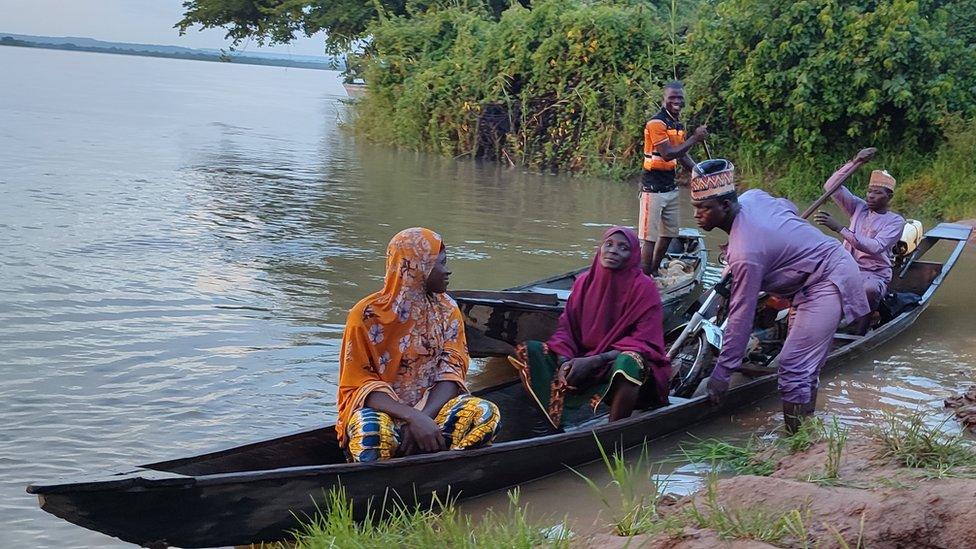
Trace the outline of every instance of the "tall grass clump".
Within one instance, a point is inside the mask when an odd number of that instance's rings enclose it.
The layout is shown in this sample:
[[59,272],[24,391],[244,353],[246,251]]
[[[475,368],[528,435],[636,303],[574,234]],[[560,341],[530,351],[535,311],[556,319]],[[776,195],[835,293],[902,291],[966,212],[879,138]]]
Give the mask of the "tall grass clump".
[[961,434],[951,435],[944,431],[943,427],[948,418],[935,426],[930,426],[925,423],[922,412],[915,412],[904,419],[889,412],[884,415],[882,425],[873,431],[874,437],[883,445],[879,457],[890,458],[907,467],[945,471],[955,468],[976,468],[976,453],[970,443],[963,438]]
[[664,493],[667,481],[660,481],[653,475],[648,461],[647,446],[642,446],[639,458],[629,466],[621,451],[609,456],[597,438],[596,443],[599,449],[602,461],[609,475],[613,494],[609,497],[607,491],[590,478],[573,469],[599,498],[609,513],[612,527],[618,536],[632,536],[663,528],[658,512],[657,505]]
[[569,547],[568,530],[562,529],[554,536],[546,536],[539,527],[530,523],[524,507],[519,504],[517,491],[509,493],[509,507],[506,512],[489,511],[478,520],[460,512],[452,502],[435,501],[428,509],[422,509],[398,503],[381,512],[368,513],[369,519],[356,521],[352,503],[342,488],[328,492],[325,502],[326,512],[316,513],[295,535],[292,545],[280,544],[279,548],[315,549],[340,548],[358,549],[399,547],[414,549],[425,549],[431,547],[470,548],[485,548],[508,547],[528,549],[539,547]]
[[682,445],[680,449],[683,459],[691,463],[702,463],[707,464],[714,468],[724,468],[737,475],[746,475],[767,476],[775,472],[776,460],[762,455],[766,449],[754,438],[741,445],[715,439],[709,439],[697,441],[688,445]]
[[839,472],[840,464],[844,448],[850,431],[850,427],[842,427],[838,421],[836,416],[833,416],[831,424],[824,428],[824,437],[827,441],[827,454],[824,475],[825,479],[834,480],[839,479]]
[[717,482],[712,478],[707,485],[704,502],[694,500],[684,511],[682,517],[687,524],[702,529],[712,529],[723,539],[748,539],[761,541],[773,544],[781,544],[787,539],[804,544],[808,535],[804,513],[797,508],[784,513],[760,508],[750,508],[734,509],[726,507],[717,500]]
[[905,180],[896,193],[893,207],[929,219],[959,219],[976,217],[976,118],[966,119],[952,116],[943,124],[945,141],[930,159],[921,163],[924,168]]
[[808,449],[822,438],[826,432],[824,424],[818,417],[807,417],[802,420],[796,432],[784,437],[780,439],[779,444],[783,447],[791,454],[802,452]]

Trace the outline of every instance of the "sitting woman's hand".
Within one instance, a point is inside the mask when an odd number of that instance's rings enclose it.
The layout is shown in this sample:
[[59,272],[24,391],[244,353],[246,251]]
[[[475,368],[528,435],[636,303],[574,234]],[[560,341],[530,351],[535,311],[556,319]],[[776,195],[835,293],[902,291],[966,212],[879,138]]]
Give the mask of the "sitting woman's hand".
[[429,416],[418,410],[404,424],[402,429],[403,439],[400,446],[400,454],[404,456],[422,453],[430,453],[448,449],[439,425]]
[[568,373],[572,370],[575,359],[569,359],[559,365],[556,371],[556,376],[555,387],[563,389],[574,389],[573,387],[569,387],[567,380]]
[[604,364],[604,359],[599,355],[589,357],[577,358],[570,361],[572,364],[571,368],[566,375],[566,382],[569,389],[574,390],[583,385],[593,377],[594,372]]

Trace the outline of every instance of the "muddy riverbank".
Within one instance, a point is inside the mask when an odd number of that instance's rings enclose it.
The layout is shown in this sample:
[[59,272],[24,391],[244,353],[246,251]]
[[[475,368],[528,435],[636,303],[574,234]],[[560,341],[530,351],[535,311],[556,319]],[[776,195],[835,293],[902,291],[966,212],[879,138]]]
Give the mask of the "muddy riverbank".
[[[755,473],[710,480],[696,493],[677,499],[663,498],[658,507],[657,525],[649,527],[650,533],[627,537],[602,532],[579,541],[579,545],[594,548],[641,547],[665,549],[703,549],[717,546],[747,548],[774,547],[816,547],[825,548],[878,547],[941,548],[976,547],[976,455],[969,440],[942,430],[945,425],[929,426],[917,415],[905,417],[889,416],[879,425],[850,430],[837,423],[824,429],[822,439],[792,453],[769,443],[756,447],[752,464],[741,460],[735,466]],[[767,461],[772,465],[770,474],[764,474],[762,464]]]

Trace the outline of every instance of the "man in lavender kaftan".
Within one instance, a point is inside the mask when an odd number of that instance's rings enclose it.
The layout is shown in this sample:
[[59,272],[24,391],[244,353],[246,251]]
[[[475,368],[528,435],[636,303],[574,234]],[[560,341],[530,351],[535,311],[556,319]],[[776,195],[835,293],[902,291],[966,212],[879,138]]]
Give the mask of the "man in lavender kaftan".
[[727,322],[721,351],[707,385],[709,397],[717,402],[728,389],[731,373],[740,368],[752,329],[758,296],[761,291],[791,300],[795,315],[779,358],[779,384],[787,430],[795,431],[802,416],[813,414],[820,370],[826,360],[834,334],[841,320],[849,322],[866,314],[869,310],[856,262],[840,244],[798,216],[796,206],[788,200],[776,198],[760,190],[750,190],[737,197],[733,181],[733,165],[725,160],[709,160],[698,164],[692,172],[691,191],[696,221],[707,232],[717,227],[730,234],[725,253],[732,279]]
[[[826,212],[818,212],[814,218],[817,222],[838,233],[844,240],[844,247],[855,259],[859,267],[867,299],[872,310],[876,309],[885,294],[892,277],[892,251],[903,233],[905,221],[901,216],[887,209],[894,192],[895,180],[887,171],[875,170],[871,175],[865,200],[857,197],[843,186],[835,192],[832,199],[851,217],[848,228],[842,225]],[[868,327],[870,316],[865,316],[859,323],[858,330],[863,333]],[[839,170],[824,185],[825,189],[830,188],[841,174]]]

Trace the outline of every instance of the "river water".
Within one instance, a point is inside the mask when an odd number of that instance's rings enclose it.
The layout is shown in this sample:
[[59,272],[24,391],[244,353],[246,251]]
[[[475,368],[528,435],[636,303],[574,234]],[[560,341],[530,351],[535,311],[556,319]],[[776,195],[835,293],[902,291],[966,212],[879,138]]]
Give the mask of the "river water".
[[[489,164],[459,161],[358,143],[339,127],[348,116],[337,74],[331,72],[2,47],[0,55],[0,381],[0,545],[39,547],[113,547],[124,543],[66,523],[39,510],[24,488],[28,482],[109,470],[264,438],[328,422],[334,415],[336,357],[346,310],[381,284],[385,243],[400,228],[422,224],[440,231],[448,244],[455,288],[499,288],[585,264],[604,227],[635,222],[635,188],[627,184],[533,174]],[[821,407],[850,423],[862,422],[886,410],[939,410],[942,397],[973,378],[976,346],[971,336],[976,300],[969,283],[976,274],[976,258],[970,249],[914,330],[825,380]],[[522,497],[534,508],[585,523],[595,518],[599,506],[576,476],[564,473],[524,486]],[[732,437],[772,430],[778,422],[773,401],[654,444],[655,457],[665,456],[691,435]],[[471,511],[504,503],[505,494],[493,494],[465,505]],[[477,364],[474,382],[509,374]],[[694,483],[697,476],[680,470],[673,478]]]

